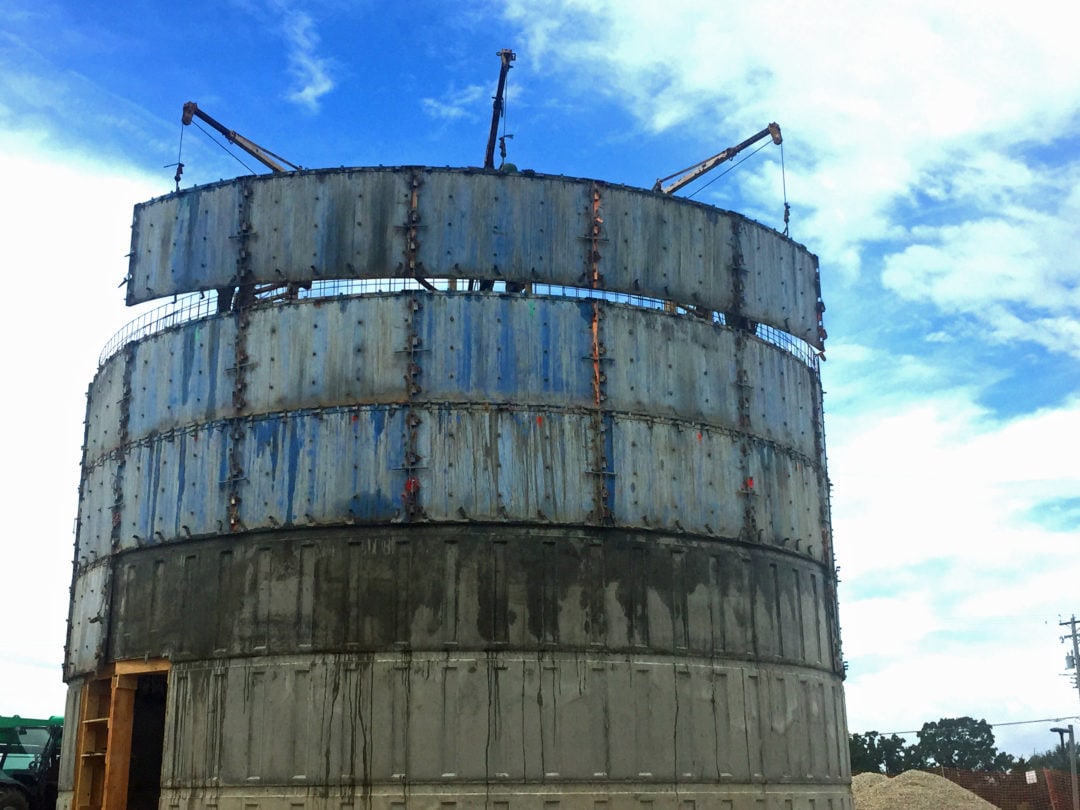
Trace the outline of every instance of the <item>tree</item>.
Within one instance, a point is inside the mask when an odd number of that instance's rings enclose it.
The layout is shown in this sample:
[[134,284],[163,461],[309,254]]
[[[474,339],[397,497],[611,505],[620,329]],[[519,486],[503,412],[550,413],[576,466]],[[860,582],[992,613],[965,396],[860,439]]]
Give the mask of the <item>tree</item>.
[[875,731],[851,734],[849,739],[852,773],[873,772],[895,775],[907,770],[943,767],[975,771],[1008,771],[1017,766],[1017,762],[1011,755],[997,751],[991,726],[984,720],[975,720],[969,717],[959,717],[924,723],[918,734],[918,742],[908,746],[897,733],[886,737]]
[[[1026,764],[1027,769],[1040,769],[1045,768],[1053,770],[1070,771],[1069,753],[1067,744],[1059,744],[1041,753],[1033,753],[1031,757],[1027,759]],[[1077,761],[1080,763],[1080,756]]]
[[944,718],[936,722],[926,722],[918,733],[919,741],[914,747],[917,763],[912,763],[914,767],[938,766],[975,771],[1007,771],[1015,764],[1013,757],[996,749],[994,736],[991,726],[984,720],[975,720],[970,717]]
[[857,733],[849,735],[849,746],[852,773],[873,772],[895,775],[908,769],[912,749],[905,745],[905,741],[896,734],[886,737],[874,730],[861,734]]

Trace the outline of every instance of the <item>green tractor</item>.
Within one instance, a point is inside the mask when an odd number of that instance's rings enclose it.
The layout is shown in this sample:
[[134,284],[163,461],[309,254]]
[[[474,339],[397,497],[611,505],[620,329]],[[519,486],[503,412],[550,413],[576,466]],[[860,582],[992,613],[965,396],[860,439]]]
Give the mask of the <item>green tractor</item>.
[[51,810],[55,809],[63,722],[63,717],[52,717],[45,720],[0,716],[0,810]]

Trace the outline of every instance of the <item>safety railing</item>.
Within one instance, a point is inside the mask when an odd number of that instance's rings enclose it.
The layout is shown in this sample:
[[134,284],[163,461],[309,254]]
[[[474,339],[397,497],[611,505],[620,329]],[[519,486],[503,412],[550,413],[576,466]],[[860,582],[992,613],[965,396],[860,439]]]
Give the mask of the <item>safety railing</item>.
[[[169,303],[149,310],[127,324],[111,337],[100,354],[99,367],[130,343],[209,316],[221,314],[217,293],[211,291],[179,296]],[[364,296],[425,289],[417,280],[405,278],[386,278],[382,279],[314,281],[309,289],[281,287],[258,294],[251,306],[261,308],[306,299]],[[533,295],[585,299],[599,298],[605,301],[703,319],[719,326],[727,325],[725,315],[719,312],[687,308],[665,300],[595,289],[534,283],[530,291]],[[779,329],[763,324],[750,324],[756,337],[793,355],[813,369],[817,369],[820,353],[808,343]],[[470,281],[461,279],[433,279],[428,281],[437,291],[466,292],[470,290]],[[493,293],[505,293],[505,282],[495,282]]]

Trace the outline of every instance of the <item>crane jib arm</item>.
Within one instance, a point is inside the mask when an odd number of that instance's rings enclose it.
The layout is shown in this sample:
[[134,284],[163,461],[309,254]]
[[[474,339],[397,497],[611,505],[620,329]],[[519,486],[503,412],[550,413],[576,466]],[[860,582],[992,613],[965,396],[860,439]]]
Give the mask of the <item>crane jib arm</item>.
[[[653,191],[659,191],[666,194],[671,194],[687,185],[722,163],[732,159],[742,151],[770,135],[774,143],[778,145],[782,143],[782,137],[779,125],[773,121],[768,126],[749,138],[734,146],[730,147],[711,157],[699,163],[657,180],[653,187]],[[674,177],[680,178],[667,186],[663,184]]]
[[225,137],[229,143],[235,144],[276,173],[283,173],[289,170],[284,167],[289,166],[292,170],[300,170],[301,167],[262,147],[241,135],[234,130],[230,130],[212,117],[201,110],[195,102],[189,101],[183,105],[182,124],[186,126],[192,123],[193,118],[198,117]]

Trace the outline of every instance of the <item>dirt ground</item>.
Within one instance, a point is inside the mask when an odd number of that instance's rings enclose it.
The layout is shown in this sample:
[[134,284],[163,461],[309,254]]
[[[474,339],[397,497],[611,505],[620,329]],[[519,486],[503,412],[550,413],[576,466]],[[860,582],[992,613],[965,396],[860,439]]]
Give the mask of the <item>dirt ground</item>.
[[907,771],[891,779],[880,774],[859,774],[853,778],[854,810],[996,810],[995,805],[990,804],[973,793],[942,777],[921,771]]

